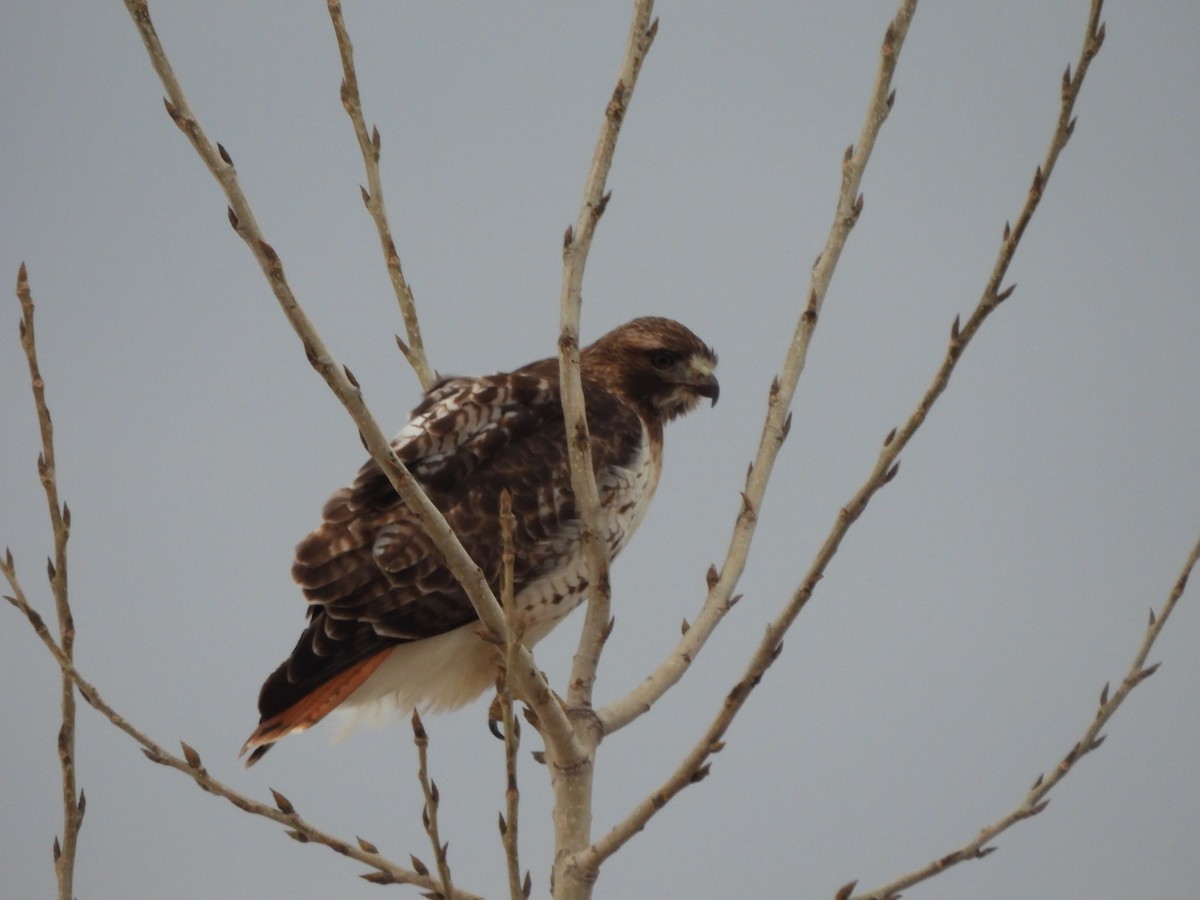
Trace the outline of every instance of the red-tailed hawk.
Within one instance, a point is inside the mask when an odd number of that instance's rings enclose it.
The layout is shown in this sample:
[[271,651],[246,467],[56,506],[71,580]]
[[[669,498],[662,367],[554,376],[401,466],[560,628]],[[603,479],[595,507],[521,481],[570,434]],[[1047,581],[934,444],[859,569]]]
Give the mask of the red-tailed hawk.
[[[309,728],[337,706],[364,706],[387,700],[404,709],[448,710],[466,704],[493,686],[498,662],[495,647],[479,637],[475,610],[434,546],[374,461],[366,462],[351,485],[335,493],[324,507],[322,524],[298,545],[292,572],[309,605],[307,625],[290,657],[267,678],[259,697],[260,724],[243,747],[251,765],[285,735]],[[551,357],[499,375],[443,378],[427,394],[391,445],[440,511],[499,596],[502,573],[499,497],[508,488],[515,518],[515,600],[525,628],[524,641],[531,647],[585,598],[588,582],[570,476],[560,394],[558,359]],[[640,523],[660,477],[664,423],[692,410],[702,396],[717,401],[716,354],[684,326],[667,318],[645,317],[616,328],[580,352],[580,368],[602,516],[601,534],[614,558]]]

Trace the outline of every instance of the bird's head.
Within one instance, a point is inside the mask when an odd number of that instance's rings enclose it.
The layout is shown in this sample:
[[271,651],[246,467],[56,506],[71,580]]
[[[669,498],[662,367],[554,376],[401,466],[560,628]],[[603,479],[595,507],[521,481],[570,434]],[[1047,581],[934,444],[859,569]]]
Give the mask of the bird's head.
[[581,351],[581,366],[600,374],[602,383],[614,384],[627,400],[641,409],[644,414],[664,423],[693,410],[702,396],[715,405],[719,396],[719,384],[714,374],[717,363],[717,354],[687,328],[674,320],[660,317],[643,317],[631,321],[615,329]]

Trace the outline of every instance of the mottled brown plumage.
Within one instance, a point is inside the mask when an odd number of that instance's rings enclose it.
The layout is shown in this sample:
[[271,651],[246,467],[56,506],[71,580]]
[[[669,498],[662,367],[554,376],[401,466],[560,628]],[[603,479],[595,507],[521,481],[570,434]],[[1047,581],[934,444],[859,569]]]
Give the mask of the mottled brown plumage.
[[[351,485],[335,493],[324,507],[322,524],[298,545],[292,574],[309,604],[307,625],[290,657],[264,683],[259,698],[260,724],[243,748],[252,764],[284,735],[310,727],[338,705],[368,706],[381,701],[409,708],[451,709],[475,698],[492,683],[496,662],[493,649],[475,634],[476,613],[431,542],[374,461],[367,462]],[[559,388],[558,361],[552,357],[510,372],[476,378],[454,377],[441,380],[426,395],[392,446],[445,518],[498,595],[502,570],[498,504],[502,489],[510,490],[516,523],[515,598],[529,645],[541,638],[586,596],[587,581],[570,478]],[[646,316],[619,327],[581,351],[581,373],[602,511],[602,531],[613,557],[624,546],[641,519],[659,478],[663,423],[691,410],[702,396],[717,402],[716,354],[685,327],[669,319]]]

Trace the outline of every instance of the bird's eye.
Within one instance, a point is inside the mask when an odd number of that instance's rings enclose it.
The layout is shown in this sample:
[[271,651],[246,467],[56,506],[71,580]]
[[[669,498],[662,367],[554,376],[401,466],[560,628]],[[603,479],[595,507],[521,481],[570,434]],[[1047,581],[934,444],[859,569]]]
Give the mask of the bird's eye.
[[678,356],[670,351],[662,350],[658,350],[651,353],[650,358],[651,365],[658,370],[664,370],[669,368],[677,362]]

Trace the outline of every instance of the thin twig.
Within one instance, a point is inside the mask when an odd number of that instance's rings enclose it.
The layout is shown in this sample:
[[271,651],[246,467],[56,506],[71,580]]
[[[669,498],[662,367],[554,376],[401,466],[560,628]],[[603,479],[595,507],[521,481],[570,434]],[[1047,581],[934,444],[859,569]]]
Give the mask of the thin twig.
[[[1063,83],[1061,113],[1045,160],[1037,170],[1014,229],[1006,225],[997,258],[978,305],[964,327],[955,318],[944,360],[915,410],[901,429],[887,434],[874,468],[851,500],[841,509],[802,582],[778,616],[768,626],[740,679],[729,692],[714,719],[674,772],[605,836],[578,856],[580,865],[598,865],[645,826],[646,822],[676,793],[709,774],[709,757],[723,747],[722,737],[748,697],[782,650],[782,639],[815,590],[850,527],[860,517],[872,497],[898,473],[897,456],[926,419],[931,408],[947,386],[961,354],[991,312],[1012,293],[1013,287],[999,288],[1026,227],[1037,208],[1058,157],[1073,129],[1072,110],[1090,63],[1104,40],[1104,28],[1099,22],[1100,0],[1094,0],[1084,42],[1074,79],[1068,70]],[[894,66],[903,32],[897,25],[907,12],[910,19],[916,2],[906,3],[888,31],[883,50],[884,64]],[[819,306],[816,284],[825,259],[823,254],[814,270],[814,288],[800,325],[808,321],[815,327]],[[850,227],[862,208],[861,195],[852,205],[849,218],[838,218],[833,230]],[[842,200],[853,177],[844,169]],[[876,105],[883,94],[884,81],[879,79],[876,90]],[[885,104],[890,109],[893,95],[887,94]],[[846,158],[848,167],[855,154],[848,151]]]
[[[134,726],[107,703],[92,684],[85,679],[67,658],[38,613],[29,604],[17,578],[9,552],[0,567],[14,594],[4,597],[24,614],[37,635],[86,702],[143,748],[143,753],[152,761],[183,773],[194,780],[203,790],[225,799],[243,811],[272,820],[287,827],[289,836],[302,843],[319,843],[375,869],[363,877],[373,882],[410,884],[434,891],[443,889],[440,880],[404,867],[381,855],[373,845],[360,838],[351,843],[321,830],[301,818],[287,798],[273,791],[276,806],[272,807],[245,796],[211,776],[201,763],[199,754],[187,744],[182,744],[183,757],[176,756]],[[474,895],[459,891],[457,900],[480,900]]]
[[[19,327],[21,344],[27,360],[32,390],[41,436],[42,449],[38,459],[39,477],[46,495],[55,548],[53,561],[48,561],[48,575],[54,599],[59,631],[59,644],[66,660],[72,660],[75,631],[68,593],[67,544],[70,527],[70,507],[59,502],[52,421],[45,399],[45,386],[38,363],[34,325],[34,306],[25,264],[20,263],[16,291],[23,312]],[[76,793],[76,767],[75,734],[76,708],[74,689],[70,679],[64,674],[61,681],[61,723],[57,747],[61,770],[63,813],[64,820],[62,841],[54,840],[53,855],[60,900],[70,900],[74,897],[73,880],[77,841],[86,806],[86,799],[82,790]],[[12,561],[8,558],[6,572],[12,569]]]
[[[303,345],[307,359],[337,397],[356,424],[362,442],[444,558],[445,563],[467,595],[488,632],[499,642],[503,635],[503,613],[481,570],[471,559],[452,530],[397,456],[365,403],[358,383],[349,369],[336,361],[297,300],[286,278],[280,257],[264,238],[247,199],[242,190],[229,152],[209,139],[189,105],[150,18],[146,0],[124,0],[142,39],[152,64],[167,93],[166,104],[168,114],[185,135],[222,188],[227,199],[230,222],[254,255],[283,311]],[[565,755],[582,753],[565,714],[557,704],[527,648],[522,648],[517,671],[523,699],[531,704],[546,724],[545,733],[559,742]]]
[[363,158],[368,186],[361,189],[363,201],[376,226],[391,282],[399,304],[407,335],[407,342],[398,342],[406,358],[415,371],[424,390],[428,391],[436,379],[426,357],[412,290],[404,275],[387,217],[379,166],[381,142],[377,126],[369,136],[362,110],[356,72],[353,60],[353,47],[344,23],[340,0],[328,0],[328,6],[340,53],[343,69],[341,92],[342,103],[351,120]]
[[505,611],[506,635],[504,666],[498,684],[498,694],[504,739],[506,781],[505,794],[506,813],[499,816],[499,824],[507,865],[510,900],[525,900],[529,895],[531,883],[527,872],[524,887],[521,879],[518,836],[520,799],[517,776],[517,758],[520,741],[520,725],[514,713],[514,686],[511,670],[516,664],[517,650],[523,643],[523,631],[516,613],[515,592],[515,555],[514,536],[516,521],[512,513],[510,492],[506,489],[501,492],[499,513],[502,538],[503,579],[501,600]]
[[1196,541],[1172,589],[1157,615],[1151,608],[1148,624],[1140,647],[1117,691],[1109,697],[1109,684],[1104,685],[1094,718],[1081,737],[1064,757],[1045,775],[1039,775],[1019,805],[1001,819],[983,829],[963,846],[919,869],[869,891],[854,896],[853,900],[883,900],[897,895],[899,891],[930,878],[961,862],[985,857],[995,849],[991,842],[1010,827],[1043,811],[1049,803],[1047,795],[1072,769],[1081,758],[1100,747],[1105,738],[1100,732],[1131,692],[1158,669],[1158,663],[1146,667],[1146,659],[1168,618],[1183,594],[1190,574],[1200,557],[1200,540]]
[[667,658],[632,692],[598,712],[605,735],[621,728],[649,710],[658,699],[684,675],[726,613],[738,602],[733,593],[744,570],[774,463],[791,426],[791,404],[838,260],[863,207],[860,186],[878,134],[894,103],[895,93],[891,86],[898,59],[918,0],[903,0],[882,41],[879,66],[858,143],[847,148],[842,165],[842,177],[834,217],[826,243],[812,269],[808,294],[781,370],[770,385],[767,412],[760,442],[746,481],[727,554],[719,571],[711,566],[708,573],[708,592],[701,610]]
[[[438,822],[438,811],[440,800],[439,792],[435,782],[428,775],[428,736],[418,713],[414,708],[411,718],[414,740],[418,750],[418,776],[424,798],[424,804],[422,812],[422,822],[431,844],[443,886],[442,893],[445,900],[455,900],[456,895],[453,887],[447,854],[448,844],[441,841]],[[414,866],[419,862],[413,857]]]

